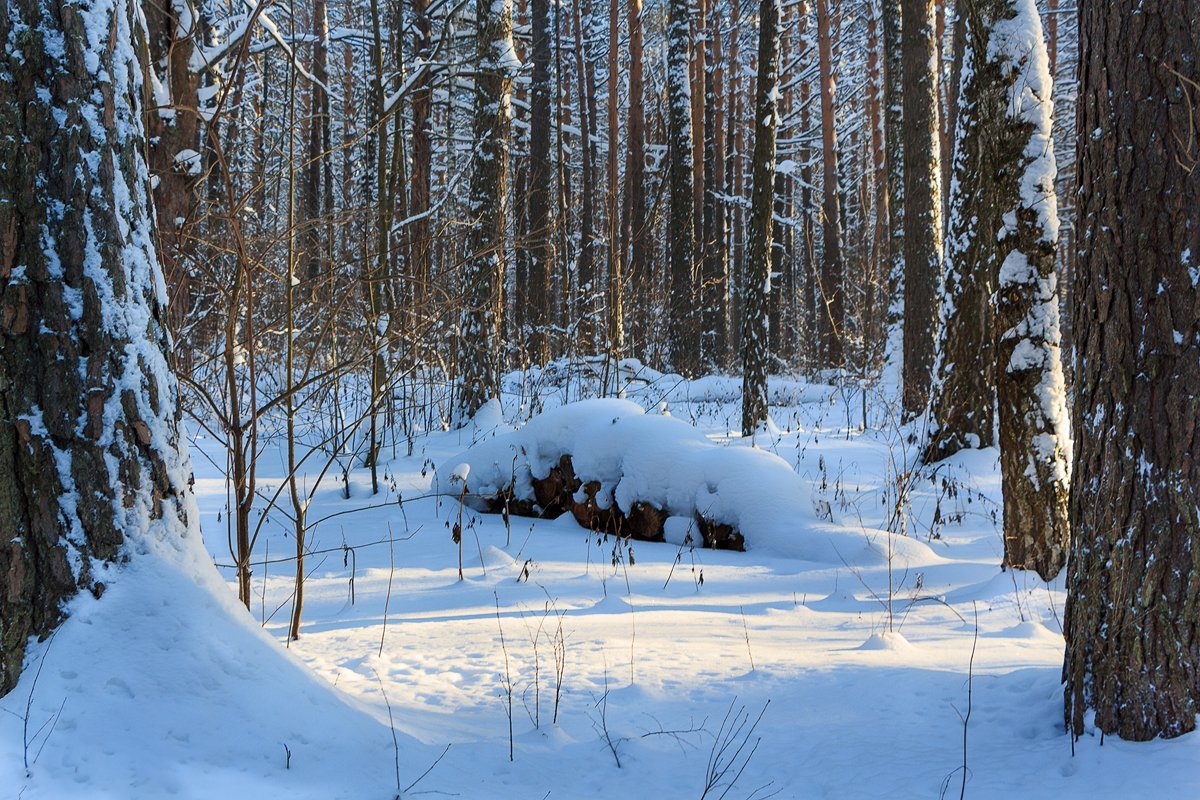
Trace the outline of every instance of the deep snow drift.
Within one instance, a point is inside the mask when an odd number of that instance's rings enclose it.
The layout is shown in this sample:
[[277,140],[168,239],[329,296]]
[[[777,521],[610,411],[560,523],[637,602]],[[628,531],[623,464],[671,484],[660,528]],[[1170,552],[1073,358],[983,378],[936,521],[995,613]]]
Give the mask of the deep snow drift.
[[[238,606],[227,546],[226,485],[220,446],[202,439],[193,447],[205,548],[228,583],[219,580],[196,541],[135,559],[110,579],[104,599],[79,598],[57,636],[31,649],[29,668],[17,689],[0,702],[0,788],[25,798],[101,797],[370,798],[441,796],[504,798],[701,797],[712,775],[710,797],[875,798],[958,796],[964,759],[962,716],[969,710],[966,797],[1122,798],[1154,788],[1179,797],[1200,793],[1200,739],[1138,744],[1086,735],[1074,748],[1063,732],[1060,688],[1062,587],[1001,570],[996,452],[964,453],[911,480],[903,538],[888,534],[898,479],[911,468],[913,452],[881,406],[861,432],[856,390],[783,381],[771,384],[776,434],[758,437],[756,453],[729,429],[738,420],[736,378],[689,382],[641,369],[627,387],[629,419],[661,428],[662,402],[679,421],[677,445],[710,458],[710,464],[646,457],[634,470],[675,509],[695,502],[691,481],[675,484],[676,473],[715,481],[718,498],[793,486],[779,540],[858,542],[838,559],[787,549],[768,534],[757,548],[746,520],[748,552],[719,552],[666,543],[622,543],[581,530],[569,515],[549,522],[463,511],[464,581],[449,528],[459,518],[458,502],[433,485],[476,443],[531,441],[530,473],[562,443],[594,435],[596,459],[626,462],[638,441],[574,429],[549,435],[546,421],[513,433],[533,409],[552,409],[579,391],[542,375],[510,377],[503,413],[465,430],[419,435],[409,457],[401,440],[382,470],[384,492],[372,497],[366,472],[354,467],[346,484],[328,477],[314,495],[303,637],[284,650],[292,583],[290,522],[280,508],[267,512],[255,559],[252,612]],[[731,454],[776,471],[761,487],[713,466]],[[269,498],[285,473],[279,449],[267,448],[260,459],[260,490]],[[30,770],[23,768],[23,720],[30,691]],[[470,463],[477,481],[506,455]]]

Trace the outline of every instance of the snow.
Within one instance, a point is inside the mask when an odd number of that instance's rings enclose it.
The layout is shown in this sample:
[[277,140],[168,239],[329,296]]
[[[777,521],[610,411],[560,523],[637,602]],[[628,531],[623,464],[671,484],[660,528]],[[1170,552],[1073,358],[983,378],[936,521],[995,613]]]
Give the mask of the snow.
[[[79,597],[58,636],[33,648],[24,680],[1,704],[0,783],[28,799],[73,797],[393,798],[397,781],[388,703],[396,728],[402,789],[448,752],[416,786],[399,794],[497,798],[700,797],[710,752],[728,712],[764,713],[750,744],[762,741],[728,797],[748,797],[760,785],[789,798],[933,797],[959,777],[970,664],[969,797],[1122,798],[1140,793],[1148,776],[1181,797],[1200,792],[1200,741],[1194,736],[1142,745],[1084,735],[1073,756],[1061,723],[1062,582],[1045,584],[1029,573],[1001,572],[997,454],[992,448],[959,453],[940,469],[960,489],[953,500],[926,479],[914,488],[909,529],[924,556],[896,547],[890,573],[893,614],[888,615],[889,564],[847,554],[848,564],[804,561],[751,544],[745,554],[683,547],[679,518],[667,521],[668,544],[638,542],[613,565],[612,542],[601,546],[569,517],[547,522],[465,512],[463,526],[465,580],[458,581],[456,548],[445,525],[459,513],[457,499],[430,496],[435,478],[427,463],[455,472],[466,449],[522,430],[531,400],[551,411],[576,397],[542,370],[537,395],[512,391],[532,378],[506,376],[504,397],[476,427],[418,435],[412,455],[384,450],[384,495],[371,496],[367,470],[352,469],[346,500],[338,483],[318,489],[308,516],[315,522],[310,560],[302,638],[284,650],[292,565],[261,563],[292,551],[287,519],[270,511],[255,559],[253,612],[238,606],[230,569],[220,581],[209,563],[227,564],[224,451],[210,439],[195,440],[199,516],[206,539],[142,540],[143,554],[109,574],[103,600]],[[772,415],[782,430],[760,442],[833,509],[836,524],[799,510],[797,531],[828,530],[850,537],[885,527],[888,463],[903,460],[904,432],[848,425],[861,398],[829,386],[771,379]],[[740,453],[759,467],[775,463],[728,433],[740,413],[732,378],[713,376],[688,383],[626,361],[632,403],[602,402],[665,438],[700,452]],[[582,413],[578,404],[536,418],[537,442],[583,439],[567,425]],[[25,773],[20,720],[37,666],[30,729],[62,712],[33,742],[42,755]],[[286,457],[276,442],[260,456],[260,488],[284,480]],[[509,762],[501,628],[514,687],[514,760]],[[553,722],[555,633],[561,620],[566,655],[557,723]],[[618,768],[601,736],[606,725],[622,761]],[[665,397],[676,423],[656,415]]]
[[[886,558],[886,549],[873,544],[876,538],[888,536],[882,532],[847,533],[823,528],[813,516],[812,489],[780,456],[753,447],[717,445],[686,422],[673,417],[645,414],[642,407],[628,400],[596,399],[561,406],[533,418],[520,430],[492,435],[447,462],[453,470],[439,475],[435,485],[446,487],[446,493],[457,497],[464,472],[469,473],[467,501],[480,511],[503,490],[511,490],[516,499],[533,500],[532,479],[544,479],[565,454],[571,456],[575,474],[584,485],[593,480],[601,485],[596,499],[602,509],[614,501],[625,514],[637,503],[646,503],[688,521],[698,515],[733,527],[745,536],[748,549],[805,560],[836,564],[849,557]],[[906,539],[899,543],[911,558],[936,559],[923,545]],[[582,488],[575,497],[577,503],[585,500]]]

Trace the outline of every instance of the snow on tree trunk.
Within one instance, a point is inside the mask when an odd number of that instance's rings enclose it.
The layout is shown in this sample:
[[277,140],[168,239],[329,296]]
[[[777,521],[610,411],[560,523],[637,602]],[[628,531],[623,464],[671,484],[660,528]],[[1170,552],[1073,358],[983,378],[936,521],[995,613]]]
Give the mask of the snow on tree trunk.
[[474,124],[474,149],[468,204],[471,223],[467,257],[463,272],[463,296],[458,345],[459,381],[455,423],[461,425],[498,393],[502,321],[502,284],[504,277],[505,218],[504,209],[510,117],[510,88],[520,64],[513,46],[511,0],[476,0],[477,19]]
[[826,367],[841,367],[844,363],[843,329],[845,324],[844,271],[842,255],[841,204],[838,176],[838,149],[835,114],[835,86],[833,44],[833,34],[830,17],[829,0],[816,0],[816,6],[821,104],[822,151],[824,207],[823,220],[823,256],[821,270],[820,327],[823,361]]
[[694,328],[695,248],[693,176],[693,155],[691,125],[690,66],[690,4],[685,0],[669,0],[667,91],[668,110],[669,192],[668,246],[670,270],[669,325],[669,350],[671,367],[685,376],[693,376],[698,366],[698,343]]
[[550,153],[553,92],[551,81],[552,55],[549,4],[548,0],[531,0],[532,71],[530,93],[530,140],[528,194],[528,239],[529,273],[526,288],[528,302],[523,310],[527,317],[525,349],[530,364],[543,365],[549,361],[549,277],[554,258],[554,225],[550,210],[553,167]]
[[[1004,518],[1005,564],[1035,571],[1048,580],[1060,572],[1066,561],[1069,533],[1066,510],[1071,450],[1060,349],[1059,300],[1055,260],[1059,226],[1054,181],[1056,171],[1051,127],[1053,90],[1038,13],[1033,0],[1010,0],[982,4],[990,34],[986,42],[987,67],[996,71],[1004,89],[1005,135],[996,135],[996,145],[1004,148],[995,169],[1004,181],[1003,204],[997,256],[995,351]],[[975,43],[981,52],[985,46],[982,38]]]
[[1102,731],[1134,741],[1176,736],[1195,729],[1200,698],[1200,365],[1200,191],[1195,110],[1200,97],[1196,56],[1200,43],[1200,24],[1193,1],[1169,0],[1155,4],[1122,0],[1080,5],[1081,79],[1077,152],[1081,246],[1075,274],[1074,307],[1077,376],[1074,415],[1076,449],[1071,490],[1072,547],[1066,613],[1065,718],[1076,737],[1093,724]]
[[1011,192],[1006,200],[1004,176],[1012,174],[1011,166],[997,161],[1003,156],[999,142],[1008,128],[1005,112],[1006,85],[996,65],[989,64],[987,49],[988,27],[979,10],[987,0],[962,0],[957,12],[969,21],[963,52],[963,67],[959,92],[949,204],[950,215],[944,267],[940,340],[931,404],[929,439],[923,458],[928,464],[943,459],[962,449],[992,446],[995,436],[995,379],[992,300],[1001,246],[995,234],[1001,227],[1000,215],[1013,205]]
[[186,446],[179,441],[177,387],[166,353],[170,345],[164,324],[166,289],[156,256],[142,108],[145,43],[139,8],[129,0],[99,0],[83,5],[14,0],[0,18],[0,38],[6,43],[0,92],[0,123],[9,134],[0,150],[0,396],[0,463],[6,464],[0,499],[0,695],[14,688],[30,636],[45,638],[64,617],[67,601],[82,588],[99,596],[114,574],[112,563],[148,548],[152,539],[173,542],[197,533],[188,523],[195,518]]
[[755,129],[751,217],[748,234],[749,244],[744,291],[743,334],[742,340],[743,382],[742,433],[749,437],[768,417],[767,377],[770,358],[768,303],[771,293],[772,258],[771,253],[775,174],[776,134],[779,122],[778,105],[779,95],[778,76],[779,24],[781,9],[780,0],[761,0],[759,14],[758,66],[754,123]]
[[904,226],[903,97],[903,65],[901,41],[902,15],[901,0],[880,0],[882,25],[884,90],[883,94],[886,159],[887,163],[888,227],[888,284],[887,337],[885,344],[885,371],[899,383],[903,368],[904,258]]
[[903,117],[902,121],[904,182],[903,241],[904,276],[903,347],[903,407],[906,418],[911,419],[925,410],[932,376],[938,315],[938,289],[942,243],[940,141],[933,0],[902,0]]

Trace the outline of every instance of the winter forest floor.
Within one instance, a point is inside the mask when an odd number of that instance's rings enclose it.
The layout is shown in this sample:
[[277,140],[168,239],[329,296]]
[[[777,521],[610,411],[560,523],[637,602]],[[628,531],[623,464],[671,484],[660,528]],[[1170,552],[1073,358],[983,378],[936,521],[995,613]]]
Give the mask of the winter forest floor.
[[[797,538],[817,523],[861,538],[867,558],[840,563],[803,562],[755,550],[723,552],[641,542],[615,556],[613,542],[587,535],[568,515],[552,521],[463,513],[463,581],[449,527],[459,516],[456,499],[430,497],[435,473],[478,439],[525,416],[516,397],[505,397],[505,415],[462,430],[422,435],[385,450],[380,494],[372,497],[368,469],[351,470],[346,500],[338,468],[325,476],[308,511],[311,533],[302,636],[284,651],[293,579],[291,523],[273,510],[255,550],[252,619],[237,604],[228,549],[224,450],[209,438],[194,438],[192,452],[205,546],[222,582],[193,543],[190,557],[135,559],[112,579],[103,600],[77,599],[69,621],[53,639],[32,649],[25,678],[0,704],[0,790],[3,797],[504,798],[959,798],[977,798],[1124,798],[1154,789],[1172,797],[1200,796],[1200,738],[1134,744],[1087,735],[1073,747],[1061,724],[1062,578],[1047,586],[1033,574],[1002,572],[997,452],[962,453],[914,482],[904,545],[888,546],[886,498],[917,452],[873,398],[870,430],[862,431],[861,395],[831,386],[773,382],[773,429],[757,441],[790,463],[811,490],[812,515],[795,521]],[[714,440],[738,448],[739,380],[715,378],[686,383],[659,378],[629,391],[635,403],[691,421]],[[259,493],[271,497],[285,473],[282,448],[273,444],[260,455]],[[546,390],[544,405],[561,403],[564,392]]]

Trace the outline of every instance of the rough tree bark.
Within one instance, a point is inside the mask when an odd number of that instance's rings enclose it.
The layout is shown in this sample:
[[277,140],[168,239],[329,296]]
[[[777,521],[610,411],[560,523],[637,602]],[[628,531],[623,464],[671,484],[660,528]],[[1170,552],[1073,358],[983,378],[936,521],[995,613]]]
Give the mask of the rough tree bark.
[[13,0],[0,17],[0,38],[9,44],[1,58],[7,79],[0,82],[0,124],[9,133],[0,146],[0,344],[0,493],[0,695],[14,688],[30,636],[45,638],[62,620],[68,600],[80,590],[103,593],[102,566],[131,553],[122,546],[128,541],[173,540],[198,532],[188,527],[193,508],[186,446],[179,441],[177,387],[166,354],[165,287],[156,257],[142,112],[145,44],[136,3],[120,0],[82,5]]
[[833,36],[831,28],[829,0],[816,0],[822,127],[822,152],[824,205],[823,214],[823,256],[821,270],[821,309],[820,322],[823,366],[839,368],[844,362],[843,329],[845,318],[842,252],[841,207],[838,177],[838,160],[835,111],[835,84],[833,58]]
[[551,117],[553,104],[551,35],[549,5],[548,0],[531,0],[531,46],[532,68],[530,92],[530,144],[527,200],[528,206],[528,241],[529,271],[524,312],[526,316],[526,354],[531,364],[543,365],[549,361],[548,327],[550,323],[548,290],[549,278],[554,260],[554,233],[553,218],[550,212],[553,168],[551,157]]
[[742,434],[749,437],[768,417],[767,379],[770,355],[768,308],[771,284],[771,249],[774,200],[776,139],[778,123],[778,65],[780,0],[761,0],[759,12],[758,66],[754,123],[755,129],[752,198],[743,319],[743,387]]
[[464,303],[460,319],[458,349],[459,385],[455,417],[456,425],[464,426],[483,405],[498,394],[500,343],[502,327],[502,282],[504,277],[505,191],[509,149],[510,87],[520,64],[512,45],[512,0],[476,0],[476,60],[473,139],[475,143],[468,202],[472,222],[469,240],[469,251],[463,274]]
[[686,376],[694,376],[698,366],[698,345],[693,318],[695,278],[695,218],[690,83],[690,6],[687,0],[669,0],[667,85],[669,156],[669,218],[668,222],[670,287],[669,308],[669,360],[671,368]]
[[958,8],[965,21],[964,65],[956,139],[952,234],[947,253],[942,343],[927,460],[937,460],[965,447],[989,446],[993,440],[994,409],[998,409],[1004,506],[1004,561],[1007,566],[1034,570],[1049,580],[1064,566],[1068,540],[1067,499],[1070,444],[1060,350],[1057,277],[1054,268],[1058,229],[1051,120],[1052,90],[1039,18],[1032,0],[963,0]]
[[888,227],[888,288],[887,337],[885,344],[885,362],[887,370],[898,379],[902,377],[903,367],[904,263],[904,220],[903,63],[901,42],[902,20],[901,0],[880,0],[883,42],[884,110],[884,135],[887,165]]
[[938,321],[938,290],[942,240],[938,106],[938,88],[933,0],[902,0],[903,106],[902,127],[904,183],[904,218],[903,407],[905,419],[911,419],[925,410],[932,376]]
[[153,94],[146,115],[149,161],[157,219],[158,251],[172,296],[169,306],[171,317],[178,327],[190,301],[185,260],[190,249],[184,228],[191,217],[196,203],[195,185],[202,170],[199,139],[198,91],[200,76],[196,43],[200,41],[200,20],[190,0],[175,0],[167,4],[156,0],[143,0],[142,9],[146,22],[149,50],[149,66],[166,96]]
[[646,124],[644,108],[642,6],[641,0],[629,0],[627,7],[628,42],[628,87],[627,146],[625,177],[625,199],[623,212],[622,235],[624,246],[629,251],[629,270],[632,286],[639,288],[630,295],[630,328],[632,352],[635,357],[644,357],[647,309],[641,288],[650,286],[651,274],[649,268],[653,250],[648,237],[648,214],[645,181],[645,150]]
[[1195,110],[1200,100],[1197,54],[1200,50],[1200,19],[1191,0],[1165,0],[1152,6],[1133,0],[1079,4],[1081,83],[1077,148],[1080,247],[1075,282],[1076,393],[1074,412],[1076,448],[1070,500],[1073,539],[1066,610],[1065,713],[1067,726],[1077,738],[1085,732],[1089,708],[1100,731],[1134,741],[1177,736],[1196,728],[1200,689],[1200,327],[1200,158]]

